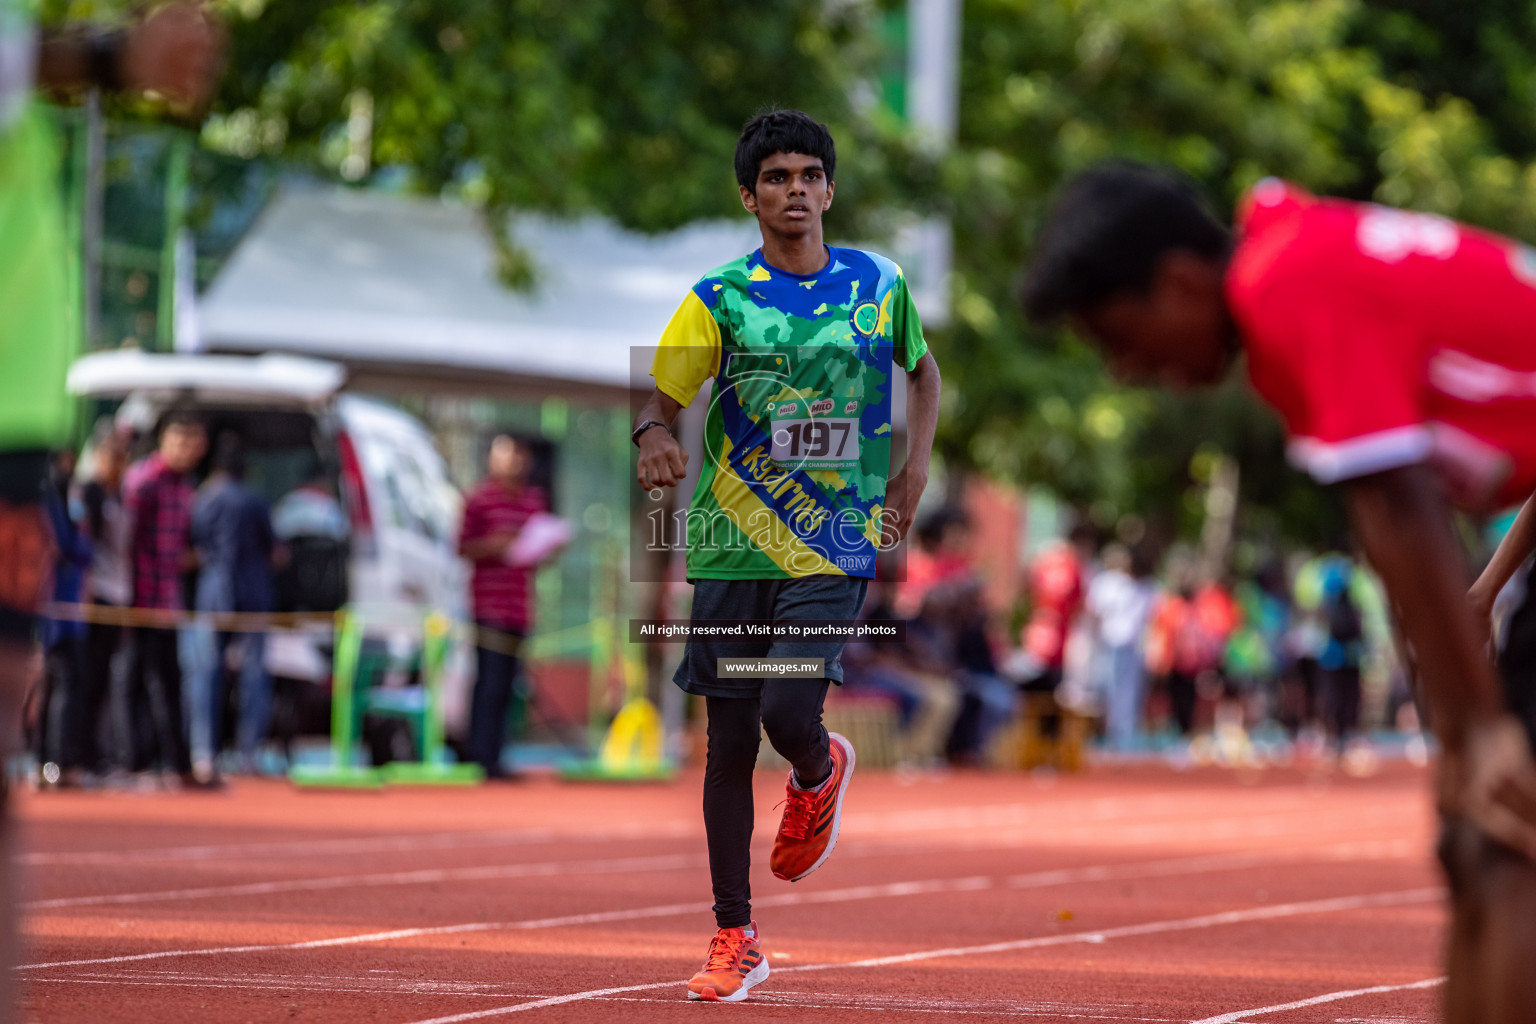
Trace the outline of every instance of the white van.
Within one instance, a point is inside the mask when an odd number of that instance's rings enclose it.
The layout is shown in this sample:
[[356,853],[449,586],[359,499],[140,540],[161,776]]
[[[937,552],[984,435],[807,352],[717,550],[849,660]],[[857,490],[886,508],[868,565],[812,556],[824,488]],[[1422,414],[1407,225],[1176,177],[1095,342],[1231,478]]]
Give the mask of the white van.
[[[156,354],[124,350],[90,354],[76,361],[68,377],[69,392],[82,397],[122,400],[116,422],[141,437],[134,457],[148,451],[160,420],[172,407],[196,411],[207,423],[210,442],[227,430],[239,434],[248,456],[247,484],[272,505],[275,525],[292,552],[289,566],[278,574],[278,611],[330,612],[346,604],[363,617],[369,638],[387,649],[390,664],[407,665],[419,647],[423,617],[434,610],[462,622],[467,604],[467,568],[456,554],[461,498],[425,428],[412,416],[379,401],[340,393],[347,374],[339,364],[281,355],[254,356]],[[267,663],[275,678],[326,687],[330,681],[332,634],[323,624],[311,630],[272,634],[267,647]],[[444,684],[452,704],[468,689],[470,650],[458,643]]]

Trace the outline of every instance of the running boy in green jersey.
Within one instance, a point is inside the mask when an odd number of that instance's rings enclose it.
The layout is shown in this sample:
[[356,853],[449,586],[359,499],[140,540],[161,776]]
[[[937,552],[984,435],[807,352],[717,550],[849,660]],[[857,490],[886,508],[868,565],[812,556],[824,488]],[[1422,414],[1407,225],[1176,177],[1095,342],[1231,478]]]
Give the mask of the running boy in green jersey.
[[[880,255],[825,245],[821,217],[833,201],[834,144],[826,127],[799,111],[771,111],[751,119],[738,141],[735,163],[742,204],[759,219],[762,248],[706,274],[685,298],[663,335],[652,371],[657,385],[635,425],[641,487],[673,486],[686,476],[688,457],[669,427],[708,379],[716,381],[704,433],[705,450],[688,516],[687,575],[694,584],[693,620],[854,620],[860,611],[878,550],[905,534],[925,485],[941,383],[900,268]],[[704,696],[709,719],[704,811],[718,930],[703,968],[688,984],[689,999],[740,1001],[770,972],[751,915],[749,873],[753,809],[752,776],[762,731],[791,767],[783,816],[769,863],[776,877],[795,882],[821,866],[835,846],[843,797],[855,764],[852,745],[820,723],[828,683],[841,681],[841,639],[746,642],[689,641],[674,681],[686,691]],[[716,671],[721,657],[820,659],[823,678],[737,678]],[[904,468],[891,476],[892,388],[898,367],[908,378],[908,456]]]

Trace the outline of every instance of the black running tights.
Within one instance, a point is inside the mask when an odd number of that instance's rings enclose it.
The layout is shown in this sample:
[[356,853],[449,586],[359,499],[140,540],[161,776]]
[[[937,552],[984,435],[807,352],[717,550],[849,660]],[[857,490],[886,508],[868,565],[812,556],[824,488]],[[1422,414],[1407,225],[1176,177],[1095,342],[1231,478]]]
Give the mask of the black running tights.
[[765,733],[774,749],[790,763],[798,780],[814,783],[824,779],[831,771],[828,735],[821,720],[823,702],[829,685],[826,680],[784,679],[765,681],[759,697],[705,697],[708,720],[708,748],[703,794],[703,806],[717,926],[722,928],[743,927],[751,921],[749,871],[754,815],[752,782],[761,733]]

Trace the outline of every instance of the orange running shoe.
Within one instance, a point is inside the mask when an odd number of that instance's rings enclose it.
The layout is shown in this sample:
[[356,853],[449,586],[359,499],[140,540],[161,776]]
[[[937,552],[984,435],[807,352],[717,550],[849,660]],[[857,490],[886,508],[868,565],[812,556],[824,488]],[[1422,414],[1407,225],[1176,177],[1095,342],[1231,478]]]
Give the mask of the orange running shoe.
[[712,940],[704,966],[688,983],[688,998],[692,1000],[721,1001],[744,1001],[750,989],[767,978],[770,972],[768,960],[760,949],[755,921],[746,928],[720,928]]
[[770,867],[775,877],[792,882],[808,876],[825,862],[832,852],[838,837],[842,803],[855,766],[854,748],[846,738],[837,733],[829,733],[832,774],[816,790],[802,790],[796,786],[792,770],[787,785],[786,805],[770,858]]

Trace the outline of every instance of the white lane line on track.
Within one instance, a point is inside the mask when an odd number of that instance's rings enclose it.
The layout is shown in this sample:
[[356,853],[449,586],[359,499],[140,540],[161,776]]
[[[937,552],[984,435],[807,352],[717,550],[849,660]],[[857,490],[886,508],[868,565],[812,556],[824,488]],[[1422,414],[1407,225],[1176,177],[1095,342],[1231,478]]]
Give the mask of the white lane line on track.
[[875,967],[952,957],[1017,951],[1076,943],[1100,944],[1113,939],[1191,930],[1317,913],[1325,913],[1418,903],[1443,898],[1441,889],[1412,890],[1282,904],[1160,922],[1153,922],[1093,931],[1009,941],[966,947],[955,947],[879,957],[852,962],[792,966],[782,971],[816,971],[852,967]]
[[[279,982],[258,978],[236,983],[187,979],[145,979],[124,974],[106,978],[82,977],[39,978],[35,981],[56,984],[147,987],[227,991],[344,993],[375,996],[432,995],[474,999],[546,998],[536,994],[502,991],[483,991],[473,987],[461,989],[451,983],[400,983],[393,987],[353,987],[319,980],[309,983]],[[894,1012],[1003,1017],[1041,1017],[1182,1024],[1171,1019],[1086,1012],[1083,1008],[1053,1008],[1003,1007],[979,1009],[973,1004],[910,1000],[862,1004],[844,1002],[832,1003],[758,996],[755,1000],[762,1005],[814,1009],[861,1010],[888,1014]],[[677,1005],[678,1000],[616,995],[592,998],[598,1002],[662,1003]]]
[[232,988],[250,988],[321,987],[343,984],[372,986],[369,990],[386,992],[401,988],[457,994],[487,993],[507,998],[541,998],[549,993],[519,991],[501,982],[445,981],[400,976],[392,971],[388,977],[375,973],[368,976],[321,974],[252,973],[242,974],[202,974],[184,971],[125,970],[88,972],[60,977],[38,976],[36,980],[52,982],[102,982],[119,981],[174,986],[181,982],[219,984]]
[[95,866],[171,862],[194,862],[227,859],[269,859],[285,855],[307,858],[318,855],[456,849],[561,842],[584,842],[611,839],[678,838],[701,833],[701,825],[680,819],[674,822],[652,823],[598,830],[558,831],[551,829],[530,829],[483,832],[449,832],[264,843],[210,844],[130,850],[79,852],[35,852],[18,855],[15,862],[29,866]]
[[[634,823],[612,828],[579,830],[539,828],[485,832],[444,832],[402,836],[387,835],[261,843],[206,844],[131,850],[87,851],[38,851],[17,855],[16,862],[29,866],[78,866],[252,859],[269,859],[285,855],[308,858],[322,855],[468,848],[610,839],[682,838],[702,835],[702,826],[693,818],[669,821]],[[1188,836],[1188,829],[1213,820],[1206,814],[1191,823],[1189,802],[1185,797],[1151,796],[1144,799],[1105,797],[1076,804],[1045,804],[1035,801],[972,805],[917,811],[869,812],[849,818],[857,829],[881,833],[952,831],[963,828],[1054,830],[1077,823],[1109,823],[1135,817],[1167,816],[1172,819],[1165,827],[1146,822],[1134,828],[1178,828],[1180,836]],[[1311,809],[1308,802],[1284,801],[1255,810],[1253,816],[1261,818]],[[1221,819],[1235,824],[1247,819]]]
[[[213,989],[234,991],[343,993],[381,996],[396,995],[440,995],[469,998],[530,999],[548,998],[542,994],[500,990],[497,984],[424,980],[402,980],[380,983],[375,979],[341,976],[295,976],[291,975],[209,976],[171,972],[121,972],[37,978],[35,982],[105,986],[118,985],[187,989]],[[861,1010],[884,1013],[899,1012],[996,1017],[1038,1017],[1145,1022],[1152,1024],[1185,1024],[1168,1018],[1129,1015],[1106,1012],[1121,1007],[1090,1007],[1045,1003],[1012,1004],[994,1000],[923,999],[911,997],[776,991],[753,997],[759,1004],[811,1009]],[[593,1001],[669,1004],[676,1005],[677,999],[633,996],[608,996]],[[373,982],[369,987],[356,987],[362,982]]]
[[[486,922],[385,931],[293,944],[271,944],[187,950],[171,950],[114,957],[29,964],[16,968],[21,970],[131,962],[176,957],[365,944],[427,935],[500,930],[521,930],[576,926],[696,913],[708,910],[712,904],[692,902],[623,910],[598,912],[513,922]],[[1266,855],[1257,853],[1206,856],[1141,864],[1102,865],[1014,876],[1006,883],[1012,888],[1028,888],[1133,877],[1141,870],[1153,877],[1297,861],[1291,851]],[[919,881],[787,894],[755,901],[759,907],[787,906],[915,895],[952,891],[974,891],[994,887],[991,878],[979,877]],[[1397,844],[1366,844],[1345,844],[1323,849],[1327,859],[1342,859],[1352,852],[1369,857],[1390,850]]]
[[[1181,1019],[1127,1015],[1091,1011],[1107,1009],[1059,1004],[995,1004],[986,1009],[986,1001],[920,1000],[914,999],[849,1001],[841,996],[837,1002],[817,1002],[812,1000],[829,998],[823,995],[784,999],[778,992],[755,995],[752,1001],[760,1005],[793,1007],[798,1009],[861,1010],[888,1014],[892,1012],[1005,1017],[1048,1017],[1056,1020],[1073,1019],[1148,1022],[1152,1024],[1189,1024]],[[676,1005],[677,999],[634,996],[607,996],[593,1001],[667,1004]]]
[[1341,844],[1312,851],[1250,851],[1153,861],[1044,871],[1013,876],[1007,880],[1008,887],[1023,889],[1053,886],[1066,883],[1164,877],[1218,870],[1227,870],[1313,861],[1327,862],[1370,861],[1410,857],[1419,847],[1408,840],[1394,840]]
[[[1189,794],[1150,793],[1143,797],[1108,796],[1082,801],[1048,803],[1041,799],[975,804],[943,804],[925,807],[850,812],[848,819],[862,828],[924,832],[944,828],[969,827],[997,827],[1040,824],[1043,813],[1050,815],[1052,824],[1074,821],[1121,821],[1132,816],[1152,817],[1164,814],[1187,821],[1192,813]],[[1307,794],[1278,794],[1266,806],[1270,813],[1312,809],[1316,802]],[[1211,800],[1212,806],[1230,806],[1226,801]]]
[[[620,871],[664,871],[688,869],[703,863],[702,858],[680,855],[621,860],[569,861],[373,873],[150,891],[30,900],[21,905],[24,911],[42,911],[95,906],[124,905],[209,898],[274,895],[279,893],[425,884],[457,881],[506,879]],[[1192,861],[1176,860],[1148,864],[1144,873],[1131,864],[1020,875],[1008,881],[1012,887],[1025,888],[1074,881],[1089,881],[1160,875],[1164,866],[1171,866],[1173,873],[1186,873],[1179,865],[1191,863],[1191,870],[1240,866],[1247,861],[1263,863],[1311,859],[1311,851],[1296,851],[1283,857],[1265,850],[1212,855]],[[1341,844],[1330,849],[1342,851],[1337,857],[1347,859],[1356,851],[1370,849],[1391,850],[1390,856],[1407,856],[1417,847],[1405,839],[1391,842]],[[847,851],[846,857],[868,858],[886,855],[890,852],[876,846]]]
[[[179,957],[312,949],[375,943],[432,935],[443,935],[502,930],[526,930],[575,926],[708,912],[713,905],[708,902],[690,902],[624,910],[600,912],[509,922],[479,922],[455,925],[407,928],[291,943],[267,944],[159,951],[139,954],[20,965],[16,970],[37,970],[50,968],[134,962]],[[992,880],[982,877],[863,886],[843,889],[788,894],[755,901],[759,906],[785,906],[973,890],[989,887]]]
[[[448,832],[401,836],[389,835],[260,843],[208,844],[143,849],[77,852],[41,851],[17,855],[16,862],[29,866],[76,866],[266,858],[288,855],[301,857],[370,852],[401,852],[570,841],[577,842],[610,838],[674,838],[702,835],[702,825],[690,818],[665,822],[635,823],[608,829],[570,830],[539,828],[485,832]],[[950,808],[949,813],[970,813],[972,820],[1021,825],[1056,824],[1086,820],[1113,821],[1125,816],[1124,811],[1162,810],[1171,815],[1179,813],[1179,804],[1170,796],[1138,803],[1111,796],[1073,806],[1041,807],[1039,803],[1020,802]],[[861,824],[881,831],[927,831],[931,826],[922,819],[909,820],[910,811],[887,814],[867,814]]]
[[[1268,840],[1272,842],[1300,836],[1316,836],[1319,831],[1319,823],[1312,819],[1271,820],[1259,815],[1252,817],[1209,819],[1177,825],[1118,825],[1111,836],[1114,846],[1121,849],[1177,843],[1201,842],[1213,844],[1229,840]],[[881,843],[884,851],[893,852],[903,848],[912,853],[934,852],[938,853],[1027,848],[1041,851],[1102,845],[1107,838],[1103,829],[1065,828],[1043,826],[981,829],[965,840],[942,843]],[[1401,833],[1401,815],[1354,815],[1346,827],[1328,828],[1331,833],[1358,832],[1390,825],[1394,833]],[[1419,846],[1427,851],[1430,845],[1427,836]]]
[[52,910],[74,907],[132,904],[217,897],[269,895],[290,892],[319,891],[354,888],[427,884],[446,882],[561,876],[575,874],[682,870],[706,864],[705,857],[686,855],[578,861],[557,861],[476,867],[434,869],[302,879],[292,879],[253,883],[102,895],[35,900],[22,903],[22,909],[28,911]]
[[1072,825],[1041,818],[1031,821],[996,821],[962,816],[920,828],[896,829],[858,825],[861,834],[888,836],[914,832],[922,835],[971,836],[960,842],[950,840],[941,845],[930,842],[909,845],[928,850],[986,850],[1027,845],[1042,849],[1102,844],[1109,835],[1117,848],[1169,843],[1212,842],[1231,839],[1270,840],[1295,836],[1315,836],[1324,828],[1332,832],[1355,832],[1386,827],[1394,834],[1402,833],[1402,815],[1389,811],[1359,810],[1338,821],[1322,823],[1309,808],[1295,808],[1303,814],[1274,812],[1260,808],[1248,814],[1150,822],[1098,820]]
[[[957,957],[1019,951],[1078,943],[1099,944],[1114,939],[1210,928],[1218,926],[1304,915],[1413,904],[1442,898],[1440,889],[1420,889],[1309,901],[1091,931],[962,947],[951,947],[866,959],[852,962],[796,965],[777,969],[776,974],[878,967]],[[500,1007],[426,1019],[411,1024],[453,1024],[637,992],[683,986],[682,980],[671,980],[579,992]],[[1202,1024],[1236,1021],[1239,1017],[1214,1018]]]
[[1239,1024],[1247,1017],[1293,1010],[1366,995],[1431,988],[1443,984],[1447,979],[1443,976],[1405,984],[1376,986],[1330,993],[1292,1002],[1233,1012],[1201,1019],[1193,1024]]
[[324,994],[338,993],[382,996],[397,995],[446,995],[458,998],[537,998],[533,993],[462,991],[443,988],[400,988],[388,989],[288,983],[277,984],[267,983],[240,984],[168,980],[137,980],[126,978],[111,980],[66,977],[62,978],[36,978],[28,983],[74,984],[118,987],[117,986],[254,991],[265,993],[282,992],[312,992]]

